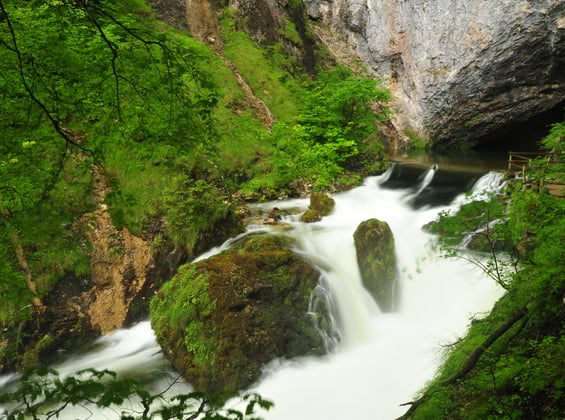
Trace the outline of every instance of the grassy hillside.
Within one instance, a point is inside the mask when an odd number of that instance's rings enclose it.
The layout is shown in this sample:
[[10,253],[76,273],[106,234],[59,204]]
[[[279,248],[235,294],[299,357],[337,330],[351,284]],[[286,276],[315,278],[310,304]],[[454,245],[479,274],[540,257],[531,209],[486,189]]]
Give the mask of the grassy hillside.
[[[89,258],[91,246],[85,235],[85,215],[100,204],[101,194],[115,226],[152,241],[157,249],[162,243],[173,243],[191,254],[210,244],[204,240],[222,241],[222,233],[209,234],[233,215],[242,198],[264,199],[296,193],[305,186],[316,189],[337,187],[349,169],[372,170],[383,158],[375,116],[370,110],[370,101],[386,102],[389,94],[374,81],[341,69],[320,68],[318,79],[303,71],[275,45],[268,48],[258,46],[233,22],[238,13],[227,9],[222,18],[223,51],[215,51],[191,38],[186,32],[168,27],[142,0],[83,2],[55,0],[22,2],[0,1],[0,88],[2,92],[0,131],[0,230],[0,326],[9,332],[21,322],[42,314],[42,300],[62,278],[88,279],[90,275]],[[336,104],[326,110],[316,107],[317,98],[331,95]],[[16,356],[12,350],[4,349],[0,341],[0,357]],[[273,118],[266,122],[258,104]]]

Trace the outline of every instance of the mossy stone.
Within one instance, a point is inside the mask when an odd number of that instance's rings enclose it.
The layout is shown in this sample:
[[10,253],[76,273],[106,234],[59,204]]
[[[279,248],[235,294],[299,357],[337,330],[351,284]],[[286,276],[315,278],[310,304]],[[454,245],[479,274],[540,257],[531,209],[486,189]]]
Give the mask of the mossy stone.
[[399,290],[396,283],[396,259],[394,237],[389,225],[385,222],[375,219],[370,219],[361,223],[354,233],[354,239],[361,276],[364,285],[371,294],[383,312],[388,312],[393,311],[397,304]]
[[302,215],[301,220],[306,223],[310,223],[320,221],[323,216],[329,215],[332,211],[335,205],[335,200],[324,193],[318,192],[313,192],[310,197],[310,202],[309,209]]
[[259,378],[264,365],[276,358],[291,358],[306,355],[320,355],[325,351],[322,338],[308,314],[310,297],[321,275],[304,259],[289,248],[289,239],[272,235],[253,235],[238,243],[236,247],[205,260],[185,265],[179,272],[151,301],[153,327],[164,352],[179,372],[198,390],[214,393],[224,392],[233,393],[246,388]]

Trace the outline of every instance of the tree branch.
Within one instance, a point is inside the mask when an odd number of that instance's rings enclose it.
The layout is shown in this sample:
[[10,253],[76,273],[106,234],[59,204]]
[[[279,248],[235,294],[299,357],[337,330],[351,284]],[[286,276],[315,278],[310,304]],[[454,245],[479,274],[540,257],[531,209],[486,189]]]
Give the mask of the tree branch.
[[115,84],[116,107],[118,113],[118,117],[121,122],[122,119],[121,107],[120,92],[120,84],[118,72],[116,66],[116,62],[118,58],[118,49],[117,45],[108,38],[103,28],[99,21],[92,16],[90,12],[86,2],[81,2],[82,7],[88,20],[95,26],[102,39],[106,44],[110,50],[112,55],[111,60],[112,73],[114,78]]
[[[439,386],[446,386],[455,384],[459,380],[463,378],[475,367],[483,353],[520,320],[526,316],[527,312],[527,307],[524,307],[515,314],[506,322],[489,336],[471,355],[461,370],[456,374],[450,378],[439,383]],[[424,394],[418,399],[412,402],[400,404],[402,406],[406,406],[410,405],[410,407],[405,414],[397,418],[397,420],[407,420],[412,416],[418,406],[419,406],[429,399],[430,395],[428,394]]]
[[19,49],[15,31],[10,18],[2,0],[0,0],[0,10],[6,21],[12,42],[12,46],[8,46],[7,42],[2,42],[9,49],[15,53],[18,61],[18,72],[25,90],[31,99],[40,107],[55,130],[67,143],[80,148],[80,146],[61,125],[59,122],[47,108],[47,106],[42,102],[39,99],[34,93],[29,84],[25,76],[22,53]]
[[449,379],[442,382],[441,385],[449,385],[454,383],[458,380],[462,378],[474,368],[482,354],[499,338],[509,330],[515,324],[527,314],[527,307],[524,307],[515,314],[504,324],[490,335],[480,347],[474,351],[461,371]]
[[25,73],[23,56],[18,46],[17,39],[10,17],[4,5],[3,0],[0,0],[0,10],[2,13],[3,17],[6,21],[9,32],[12,45],[10,47],[7,42],[3,40],[1,41],[5,46],[16,54],[18,66],[18,72],[24,88],[29,97],[37,104],[44,113],[57,133],[66,141],[66,143],[74,146],[84,151],[88,151],[78,143],[73,137],[71,132],[63,127],[47,107],[36,95],[26,79]]

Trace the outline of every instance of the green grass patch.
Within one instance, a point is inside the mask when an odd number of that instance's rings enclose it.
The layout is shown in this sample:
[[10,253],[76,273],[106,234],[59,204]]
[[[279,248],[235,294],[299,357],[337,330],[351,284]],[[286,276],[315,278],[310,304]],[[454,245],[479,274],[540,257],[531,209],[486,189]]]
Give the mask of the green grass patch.
[[296,85],[292,78],[289,78],[289,74],[271,62],[264,50],[252,41],[247,34],[240,30],[233,30],[233,17],[226,16],[221,22],[223,36],[225,40],[224,53],[227,59],[233,62],[256,96],[265,102],[274,115],[281,121],[287,121],[293,118],[297,113]]

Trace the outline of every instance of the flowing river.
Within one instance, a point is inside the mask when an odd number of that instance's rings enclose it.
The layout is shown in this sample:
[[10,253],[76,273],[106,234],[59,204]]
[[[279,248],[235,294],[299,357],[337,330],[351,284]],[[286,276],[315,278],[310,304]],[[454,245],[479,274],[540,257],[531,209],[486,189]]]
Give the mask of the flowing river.
[[[456,208],[469,198],[464,192],[480,195],[501,188],[501,173],[493,172],[463,176],[448,174],[449,184],[441,181],[441,164],[418,172],[394,165],[383,175],[367,178],[362,186],[333,195],[336,205],[331,215],[316,223],[307,224],[299,222],[297,216],[288,216],[283,222],[291,226],[285,233],[296,238],[303,253],[320,268],[322,289],[332,303],[333,315],[340,338],[339,343],[330,342],[331,352],[324,357],[273,361],[253,390],[275,403],[274,409],[261,414],[268,420],[313,420],[352,419],[359,420],[394,419],[408,410],[400,404],[414,400],[417,393],[434,374],[442,361],[445,346],[463,335],[471,319],[485,316],[502,292],[499,286],[476,267],[462,260],[443,258],[434,245],[433,236],[423,231],[422,226],[435,219],[440,212]],[[54,368],[66,375],[83,368],[108,369],[153,381],[156,390],[171,378],[148,321],[99,339],[93,351],[67,358]],[[370,218],[376,218],[388,222],[394,234],[397,257],[400,298],[396,312],[382,314],[362,285],[354,250],[353,234],[359,223]],[[289,200],[256,205],[266,211],[273,207],[306,210],[309,200]],[[91,414],[77,409],[59,418],[86,418]],[[89,418],[117,418],[115,412],[98,413]],[[186,385],[179,385],[176,391],[186,392]]]

